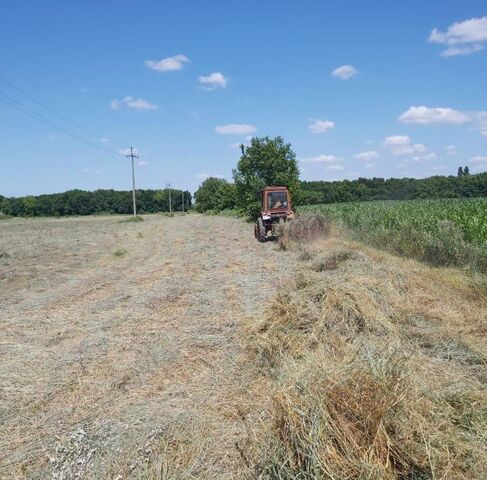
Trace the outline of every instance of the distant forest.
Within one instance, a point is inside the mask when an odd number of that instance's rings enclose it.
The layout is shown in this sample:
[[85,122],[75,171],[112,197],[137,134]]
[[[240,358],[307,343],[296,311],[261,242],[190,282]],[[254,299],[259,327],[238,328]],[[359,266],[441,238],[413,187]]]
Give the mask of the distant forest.
[[[27,196],[15,198],[7,198],[0,195],[0,212],[6,215],[19,216],[56,216],[102,214],[127,214],[132,213],[132,191],[98,190],[93,192],[78,190],[72,190],[63,193],[49,194],[34,196]],[[169,211],[169,190],[136,190],[136,203],[138,213],[144,213],[165,212]],[[171,202],[173,211],[181,211],[183,197],[186,211],[191,205],[191,192],[171,189]]]
[[[423,179],[404,178],[400,179],[393,178],[389,179],[378,178],[336,181],[302,181],[299,196],[294,204],[304,205],[375,200],[407,200],[411,199],[487,197],[487,173],[472,175],[448,176],[436,176]],[[132,212],[132,191],[99,190],[92,192],[77,190],[72,190],[63,193],[12,198],[7,198],[0,195],[0,212],[7,215],[18,216],[54,216],[99,214],[103,213],[118,214],[128,214]],[[137,208],[139,213],[169,212],[169,196],[167,190],[137,190]],[[183,191],[171,189],[172,209],[180,212],[183,196]],[[235,192],[230,188],[225,190],[227,196],[226,208],[231,208],[235,201]],[[191,192],[184,191],[185,211],[191,206]]]
[[456,176],[436,176],[422,179],[406,178],[398,179],[394,178],[386,179],[381,178],[335,181],[330,182],[320,181],[301,181],[301,190],[298,204],[319,204],[358,201],[379,200],[400,200],[421,199],[487,197],[487,173],[475,174],[477,175],[463,174]]

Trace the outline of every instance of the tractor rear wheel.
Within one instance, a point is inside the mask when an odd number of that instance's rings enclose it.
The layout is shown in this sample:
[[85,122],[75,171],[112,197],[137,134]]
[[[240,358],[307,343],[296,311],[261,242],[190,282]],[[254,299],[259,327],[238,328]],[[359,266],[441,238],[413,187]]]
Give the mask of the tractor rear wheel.
[[258,241],[262,243],[266,241],[266,228],[262,219],[263,218],[259,218],[255,226],[255,236]]

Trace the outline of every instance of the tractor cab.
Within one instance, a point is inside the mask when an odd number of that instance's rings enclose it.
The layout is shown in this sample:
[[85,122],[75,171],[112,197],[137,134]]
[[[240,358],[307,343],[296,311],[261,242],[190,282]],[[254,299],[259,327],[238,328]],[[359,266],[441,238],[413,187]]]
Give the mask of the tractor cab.
[[259,241],[264,242],[266,239],[269,231],[274,231],[274,225],[282,221],[286,221],[293,218],[294,214],[291,207],[291,197],[288,188],[283,186],[270,186],[262,189],[262,198],[261,211],[255,227],[255,236]]
[[287,210],[289,203],[288,194],[287,190],[268,190],[263,194],[265,195],[264,204],[264,210],[267,211],[267,210],[275,212],[283,210]]

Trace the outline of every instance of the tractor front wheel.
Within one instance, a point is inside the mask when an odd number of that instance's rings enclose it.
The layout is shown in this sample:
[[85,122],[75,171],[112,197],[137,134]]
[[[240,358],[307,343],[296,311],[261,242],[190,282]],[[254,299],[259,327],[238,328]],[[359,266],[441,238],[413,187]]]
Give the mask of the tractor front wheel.
[[263,218],[259,218],[255,226],[255,236],[258,241],[262,243],[266,241],[266,228],[262,219]]

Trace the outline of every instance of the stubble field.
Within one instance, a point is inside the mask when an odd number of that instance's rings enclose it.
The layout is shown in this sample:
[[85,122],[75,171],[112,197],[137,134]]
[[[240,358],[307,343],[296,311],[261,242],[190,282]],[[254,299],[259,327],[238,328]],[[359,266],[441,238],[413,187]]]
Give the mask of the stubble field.
[[256,243],[251,225],[231,217],[192,215],[169,217],[149,214],[142,223],[121,222],[120,216],[2,221],[0,231],[0,478],[57,479],[257,479],[261,480],[322,479],[485,479],[487,474],[487,345],[487,279],[476,271],[429,266],[415,260],[398,257],[343,237],[342,228],[332,225],[322,237],[306,241],[283,237],[280,242]]
[[2,222],[0,236],[0,357],[0,477],[53,478],[113,478],[119,475],[146,478],[160,468],[169,479],[172,471],[226,478],[243,466],[237,443],[245,437],[244,418],[249,378],[240,367],[241,346],[236,336],[245,320],[259,312],[290,273],[291,255],[278,252],[274,244],[259,245],[253,238],[251,225],[233,219],[192,215],[169,218],[153,214],[140,223],[121,223],[119,217],[18,220]]

